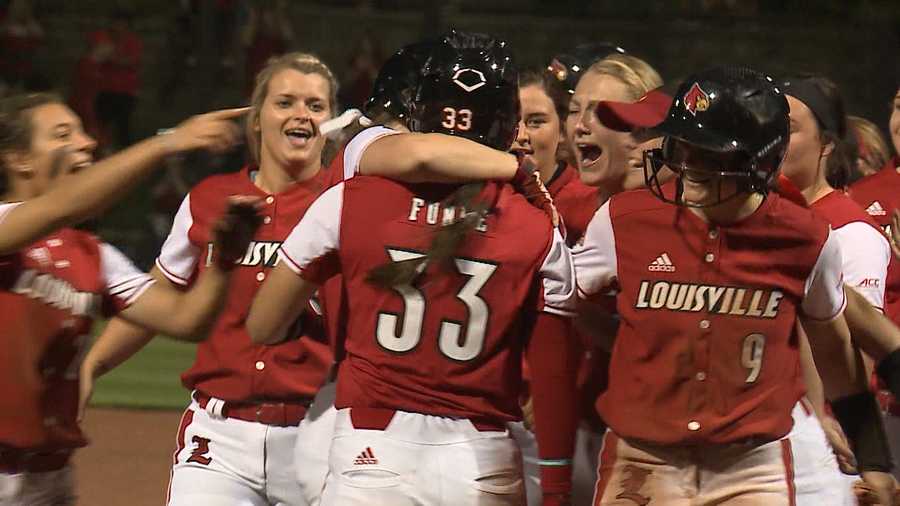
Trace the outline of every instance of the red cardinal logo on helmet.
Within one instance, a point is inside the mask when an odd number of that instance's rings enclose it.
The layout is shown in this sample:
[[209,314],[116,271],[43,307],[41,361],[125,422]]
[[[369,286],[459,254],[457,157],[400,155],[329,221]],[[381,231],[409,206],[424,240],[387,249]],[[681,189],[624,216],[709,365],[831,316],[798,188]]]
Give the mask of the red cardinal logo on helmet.
[[707,110],[709,106],[709,95],[695,82],[684,96],[683,99],[685,107],[694,117],[698,111],[702,112]]

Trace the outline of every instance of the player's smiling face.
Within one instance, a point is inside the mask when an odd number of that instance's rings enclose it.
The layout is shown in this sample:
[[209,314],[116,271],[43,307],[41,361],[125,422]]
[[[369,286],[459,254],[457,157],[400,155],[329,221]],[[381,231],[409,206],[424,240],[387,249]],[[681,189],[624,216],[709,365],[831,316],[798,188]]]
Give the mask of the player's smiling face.
[[630,133],[614,131],[606,127],[599,122],[594,111],[597,102],[602,100],[617,101],[631,101],[631,96],[625,83],[615,77],[595,72],[588,72],[580,79],[570,103],[566,125],[567,140],[576,160],[582,181],[590,186],[599,186],[614,194],[625,189],[640,187],[643,183],[642,171],[628,169],[628,156],[636,144]]
[[679,176],[683,184],[683,199],[686,204],[699,207],[706,207],[714,205],[733,196],[737,191],[737,185],[733,178],[719,176],[718,172],[729,171],[729,167],[733,158],[730,154],[718,153],[697,148],[676,140],[668,166]]
[[896,153],[900,153],[900,89],[899,87],[893,100],[892,107],[892,113],[890,117],[889,126],[890,133],[893,145]]
[[808,188],[817,182],[818,177],[824,178],[825,157],[831,150],[829,146],[824,144],[816,119],[811,110],[801,101],[791,96],[787,96],[790,112],[790,139],[787,152],[781,168],[782,172],[801,190]]
[[542,174],[552,174],[556,167],[556,155],[561,136],[560,121],[552,100],[546,93],[541,85],[534,84],[520,88],[519,93],[521,108],[521,119],[519,125],[517,138],[510,151],[532,155],[538,163],[538,167]]
[[269,82],[267,93],[261,107],[258,122],[261,137],[260,160],[261,171],[273,166],[294,174],[321,163],[321,155],[325,140],[319,130],[319,125],[331,117],[332,111],[329,102],[330,90],[328,81],[321,75],[313,73],[305,73],[291,69],[285,69],[275,74]]
[[48,103],[34,108],[31,112],[31,148],[28,153],[26,162],[28,171],[24,176],[30,178],[30,184],[34,193],[39,194],[44,193],[55,182],[70,174],[89,166],[93,161],[93,152],[96,147],[96,141],[85,133],[78,117],[69,107],[59,103]]

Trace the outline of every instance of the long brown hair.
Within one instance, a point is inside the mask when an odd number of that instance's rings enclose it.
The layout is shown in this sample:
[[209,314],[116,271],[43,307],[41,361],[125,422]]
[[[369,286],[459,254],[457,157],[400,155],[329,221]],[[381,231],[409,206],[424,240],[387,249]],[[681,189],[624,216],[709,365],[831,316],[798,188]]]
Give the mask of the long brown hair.
[[245,129],[248,146],[252,161],[256,164],[260,164],[261,134],[255,127],[258,123],[261,109],[268,92],[269,84],[274,76],[283,70],[290,69],[306,74],[316,74],[322,76],[329,84],[329,107],[333,117],[338,106],[337,98],[338,88],[338,82],[329,67],[315,55],[299,52],[291,52],[270,59],[265,67],[257,74],[253,91],[251,95],[250,110],[248,114]]
[[423,257],[395,262],[390,261],[376,267],[369,272],[366,279],[369,283],[384,288],[413,283],[429,264],[446,268],[468,234],[477,227],[487,215],[490,207],[488,203],[482,200],[477,200],[485,184],[479,182],[466,184],[460,187],[443,201],[443,205],[466,209],[466,214],[449,224],[441,226],[433,235],[429,248]]
[[28,152],[31,148],[33,132],[32,113],[35,108],[50,104],[64,104],[63,99],[54,93],[30,93],[14,95],[0,100],[0,196],[4,195],[8,189],[8,178],[5,155],[16,152]]

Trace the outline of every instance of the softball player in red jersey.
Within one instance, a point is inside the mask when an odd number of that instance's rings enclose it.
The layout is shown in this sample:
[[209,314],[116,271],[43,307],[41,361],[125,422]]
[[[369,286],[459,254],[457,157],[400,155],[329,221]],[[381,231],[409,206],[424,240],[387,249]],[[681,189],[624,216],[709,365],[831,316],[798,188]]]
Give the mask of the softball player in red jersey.
[[[835,85],[824,78],[811,76],[788,79],[783,85],[790,109],[791,136],[782,171],[803,193],[812,210],[829,223],[841,250],[844,282],[858,291],[876,308],[883,307],[885,279],[891,254],[887,239],[860,207],[841,191],[834,189],[826,178],[828,174],[841,175],[853,162],[842,101]],[[834,453],[819,422],[831,430],[835,422],[826,412],[820,386],[816,380],[808,376],[807,387],[815,414],[795,409],[794,426],[790,434],[797,466],[795,476],[798,504],[819,504],[824,499],[840,504],[855,504],[849,480],[854,479],[840,472]],[[839,443],[839,435],[831,434]]]
[[[900,208],[900,156],[896,156],[875,174],[859,180],[850,187],[850,195],[881,228],[890,237],[892,224],[891,218],[895,211]],[[896,259],[889,264],[885,291],[884,312],[895,324],[900,323],[900,264]],[[879,392],[880,401],[885,411],[885,422],[892,450],[896,454],[900,454],[900,404],[885,389]],[[900,87],[892,102],[892,111],[889,123],[889,130],[895,151],[900,153]],[[900,475],[895,469],[895,477]]]
[[[524,501],[520,455],[504,424],[521,416],[518,400],[521,372],[522,334],[534,327],[529,349],[536,359],[535,394],[539,433],[564,441],[559,421],[566,409],[553,410],[546,400],[560,389],[546,380],[554,361],[565,358],[552,330],[565,331],[564,321],[532,311],[553,302],[563,305],[571,298],[566,246],[543,215],[505,185],[490,184],[474,197],[452,202],[460,185],[409,185],[378,178],[357,177],[329,190],[316,202],[281,249],[283,262],[264,286],[248,318],[248,327],[255,340],[277,342],[283,322],[291,319],[294,308],[266,303],[274,297],[305,299],[313,285],[340,271],[348,296],[347,355],[338,374],[338,419],[331,451],[331,469],[322,504],[520,504]],[[413,121],[425,131],[442,131],[446,120],[442,111],[451,104],[465,111],[464,128],[451,133],[477,139],[490,146],[509,147],[517,120],[516,80],[504,43],[483,36],[452,33],[427,64]],[[439,237],[455,228],[439,227],[461,219],[475,227],[451,258],[448,271],[437,259],[418,264],[419,281],[392,281],[392,290],[365,281],[376,265],[433,257],[424,252],[436,230]],[[461,94],[452,69],[473,68],[486,80],[479,93]],[[481,219],[469,213],[476,202],[486,202],[492,210]],[[534,351],[551,342],[555,343],[541,354]],[[551,383],[566,375],[556,371]]]
[[[617,194],[597,212],[580,247],[574,250],[579,291],[587,298],[613,286],[619,291],[618,307],[622,322],[613,350],[608,387],[597,403],[598,411],[610,427],[602,452],[595,504],[624,504],[658,501],[663,504],[795,504],[790,439],[782,439],[792,426],[791,411],[803,392],[793,323],[797,315],[816,336],[812,343],[819,359],[827,347],[838,352],[830,357],[825,385],[830,396],[847,396],[864,390],[862,374],[853,368],[846,327],[841,314],[844,303],[839,248],[827,225],[809,212],[766,191],[773,180],[788,140],[787,102],[765,77],[747,69],[719,68],[696,74],[681,85],[667,119],[656,130],[667,136],[662,150],[647,152],[649,190]],[[663,163],[679,173],[675,184],[662,186],[653,181]],[[649,243],[641,232],[652,230],[656,240]],[[855,379],[852,388],[840,383],[844,376]]]
[[[188,335],[213,317],[228,278],[218,265],[187,294],[155,284],[151,277],[140,271],[116,249],[85,232],[61,226],[114,201],[114,191],[130,184],[167,154],[194,147],[224,147],[232,144],[230,128],[226,119],[239,111],[193,118],[177,128],[168,148],[158,139],[146,141],[90,168],[95,141],[85,134],[76,115],[54,95],[38,94],[11,97],[0,102],[5,202],[0,205],[0,318],[0,333],[5,351],[0,366],[0,381],[9,393],[0,404],[0,504],[7,506],[75,504],[72,472],[68,462],[73,451],[87,442],[77,423],[78,371],[95,318],[119,314],[126,318],[180,336]],[[93,192],[80,205],[71,201],[79,195],[66,190]],[[215,240],[243,244],[239,235],[219,235]],[[104,173],[119,184],[111,185],[96,178]],[[58,207],[42,214],[38,211],[49,204]]]
[[[563,135],[560,105],[555,102],[552,95],[555,91],[556,79],[543,71],[526,71],[519,75],[519,98],[521,106],[520,120],[516,140],[510,151],[533,157],[541,176],[565,225],[567,245],[574,245],[583,235],[588,222],[600,204],[599,190],[581,183],[576,169],[556,160],[557,152]],[[540,505],[542,500],[540,484],[540,463],[535,436],[522,422],[510,423],[510,433],[516,440],[522,452],[527,499],[529,505]],[[528,365],[527,360],[522,364],[526,380],[530,377]],[[579,490],[572,489],[577,496]],[[572,339],[582,339],[573,335]]]
[[[850,187],[850,195],[883,230],[890,237],[891,219],[893,211],[900,208],[900,155],[896,156],[875,174],[859,180]],[[884,309],[886,314],[896,323],[900,322],[900,269],[900,265],[890,265],[888,276],[888,283],[885,289],[885,300]],[[900,153],[900,87],[892,102],[892,111],[889,123],[889,131],[895,152]]]
[[[303,505],[317,503],[327,471],[327,435],[332,419],[317,408],[314,422],[304,418],[332,366],[332,355],[322,319],[312,303],[294,323],[291,341],[275,347],[254,346],[243,326],[252,298],[278,260],[277,252],[284,239],[319,194],[334,182],[330,173],[320,170],[324,140],[318,126],[332,116],[337,84],[326,65],[311,55],[293,53],[280,56],[260,72],[253,95],[247,128],[248,145],[259,164],[231,174],[210,177],[192,189],[181,206],[157,261],[158,272],[174,285],[187,286],[208,267],[208,237],[203,231],[211,215],[235,192],[260,197],[263,222],[245,255],[237,261],[234,285],[225,302],[225,309],[208,336],[198,347],[195,363],[182,377],[182,383],[192,391],[192,401],[178,427],[168,505]],[[121,327],[106,331],[87,359],[91,363],[122,362],[130,341],[148,342],[150,335]],[[309,460],[294,460],[295,445],[308,445],[305,455]],[[338,287],[326,284],[323,293]]]

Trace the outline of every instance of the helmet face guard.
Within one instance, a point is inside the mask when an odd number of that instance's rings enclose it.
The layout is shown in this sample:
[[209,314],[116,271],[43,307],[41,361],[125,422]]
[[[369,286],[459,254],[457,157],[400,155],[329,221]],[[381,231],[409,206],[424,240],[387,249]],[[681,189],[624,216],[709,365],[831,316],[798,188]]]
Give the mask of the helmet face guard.
[[[674,146],[678,141],[671,138],[665,138],[661,149],[646,150],[643,154],[643,165],[645,184],[652,194],[664,202],[685,207],[701,208],[712,207],[729,201],[741,195],[752,193],[767,194],[772,185],[772,178],[760,179],[758,171],[744,170],[741,153],[732,153],[734,160],[720,170],[692,167],[684,161],[678,161],[674,155]],[[703,183],[715,181],[716,187],[716,197],[712,202],[700,203],[684,200],[684,179],[694,182]],[[661,171],[667,167],[676,175],[674,195],[666,195],[659,177]],[[735,181],[735,190],[724,196],[722,185],[726,180]],[[727,167],[739,165],[735,168]],[[701,148],[693,148],[705,151]]]
[[[749,69],[738,67],[716,67],[698,73],[690,77],[680,85],[665,120],[652,130],[665,137],[662,150],[651,151],[645,155],[645,179],[651,191],[666,202],[695,207],[706,207],[727,201],[741,194],[750,193],[766,194],[772,187],[786,152],[789,136],[789,123],[787,102],[782,91],[776,87],[772,78]],[[701,173],[701,169],[689,167],[674,156],[676,146],[708,153],[714,156],[731,155],[727,161],[716,162],[726,167],[717,171],[712,163],[702,173],[709,177],[720,178],[718,202],[700,205],[682,201],[683,178]],[[664,197],[657,172],[666,165],[678,175],[676,197]],[[737,190],[734,194],[722,196],[721,181],[735,180]]]

